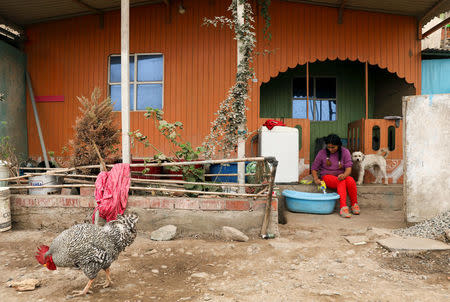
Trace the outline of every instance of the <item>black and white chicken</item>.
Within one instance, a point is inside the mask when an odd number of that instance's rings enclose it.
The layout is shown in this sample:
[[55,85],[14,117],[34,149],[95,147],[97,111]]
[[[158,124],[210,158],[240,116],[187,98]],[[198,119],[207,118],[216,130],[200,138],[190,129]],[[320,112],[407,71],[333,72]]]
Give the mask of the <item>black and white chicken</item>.
[[89,279],[88,283],[82,291],[74,291],[76,297],[87,294],[93,282],[100,270],[105,270],[106,274],[106,281],[100,285],[107,287],[112,283],[110,275],[110,265],[117,259],[119,255],[127,246],[131,245],[136,237],[136,224],[139,217],[135,214],[128,214],[126,215],[118,215],[116,220],[109,221],[103,227],[92,224],[78,224],[64,231],[55,238],[49,247],[44,245],[38,248],[38,252],[35,256],[39,263],[45,266],[50,270],[56,270],[57,267],[73,267],[80,268]]

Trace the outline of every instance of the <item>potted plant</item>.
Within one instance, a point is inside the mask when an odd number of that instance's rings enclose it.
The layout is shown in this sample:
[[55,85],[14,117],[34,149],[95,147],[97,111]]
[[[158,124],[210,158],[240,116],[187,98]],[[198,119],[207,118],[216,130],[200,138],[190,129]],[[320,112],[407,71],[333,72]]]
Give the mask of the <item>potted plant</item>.
[[[8,178],[11,176],[19,176],[19,161],[16,152],[15,147],[11,144],[9,136],[0,136],[0,179]],[[0,186],[3,187],[8,185],[8,181],[0,181]],[[6,121],[2,121],[1,124],[6,125]]]

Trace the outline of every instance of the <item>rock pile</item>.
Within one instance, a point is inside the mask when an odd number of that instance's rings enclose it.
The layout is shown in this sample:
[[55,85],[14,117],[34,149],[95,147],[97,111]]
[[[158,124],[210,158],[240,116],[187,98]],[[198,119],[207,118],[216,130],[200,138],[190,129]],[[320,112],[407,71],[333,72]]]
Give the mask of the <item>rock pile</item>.
[[[450,211],[447,211],[436,216],[430,219],[424,221],[408,228],[394,230],[393,233],[403,237],[411,236],[416,237],[420,237],[432,239],[444,240],[445,242],[446,233],[450,228]],[[449,241],[449,238],[446,239]]]

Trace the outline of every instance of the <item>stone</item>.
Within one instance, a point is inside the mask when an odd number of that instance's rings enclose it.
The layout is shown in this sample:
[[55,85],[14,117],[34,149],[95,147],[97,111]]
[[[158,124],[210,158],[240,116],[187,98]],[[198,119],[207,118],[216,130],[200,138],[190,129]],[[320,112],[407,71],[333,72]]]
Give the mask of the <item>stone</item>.
[[176,226],[172,225],[167,225],[163,227],[162,227],[157,230],[153,231],[151,234],[151,240],[158,241],[168,241],[174,238],[176,234],[177,228]]
[[390,238],[381,239],[376,242],[391,252],[402,251],[400,252],[416,251],[439,250],[450,250],[450,245],[447,244],[440,241],[435,240],[426,238],[414,237],[403,238],[395,237],[388,237]]
[[195,278],[200,278],[205,279],[209,278],[209,275],[207,273],[203,272],[198,272],[200,273],[194,273],[190,276],[192,277]]
[[227,240],[232,240],[236,241],[245,242],[249,240],[249,239],[250,238],[240,231],[232,227],[231,227],[226,226],[222,227],[222,233],[223,237]]
[[10,281],[5,284],[9,287],[12,287],[16,289],[18,291],[31,291],[40,286],[40,280],[36,279],[24,279],[26,280],[18,281]]
[[355,245],[362,245],[367,244],[368,238],[365,236],[344,236],[344,237],[350,244]]

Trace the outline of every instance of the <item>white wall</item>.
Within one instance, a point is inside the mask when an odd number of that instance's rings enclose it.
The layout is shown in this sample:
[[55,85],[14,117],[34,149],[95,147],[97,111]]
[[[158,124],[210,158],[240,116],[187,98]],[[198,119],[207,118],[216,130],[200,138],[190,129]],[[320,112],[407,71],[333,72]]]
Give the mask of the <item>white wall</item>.
[[[422,50],[429,48],[431,49],[435,49],[440,48],[442,27],[441,28],[428,36],[422,40],[421,47]],[[424,33],[429,29],[443,21],[443,20],[437,17],[435,17],[428,23],[422,28],[422,33]]]
[[403,98],[403,115],[404,121],[403,125],[404,157],[404,202],[407,222],[415,223],[435,216],[440,213],[450,210],[450,94],[407,96]]

